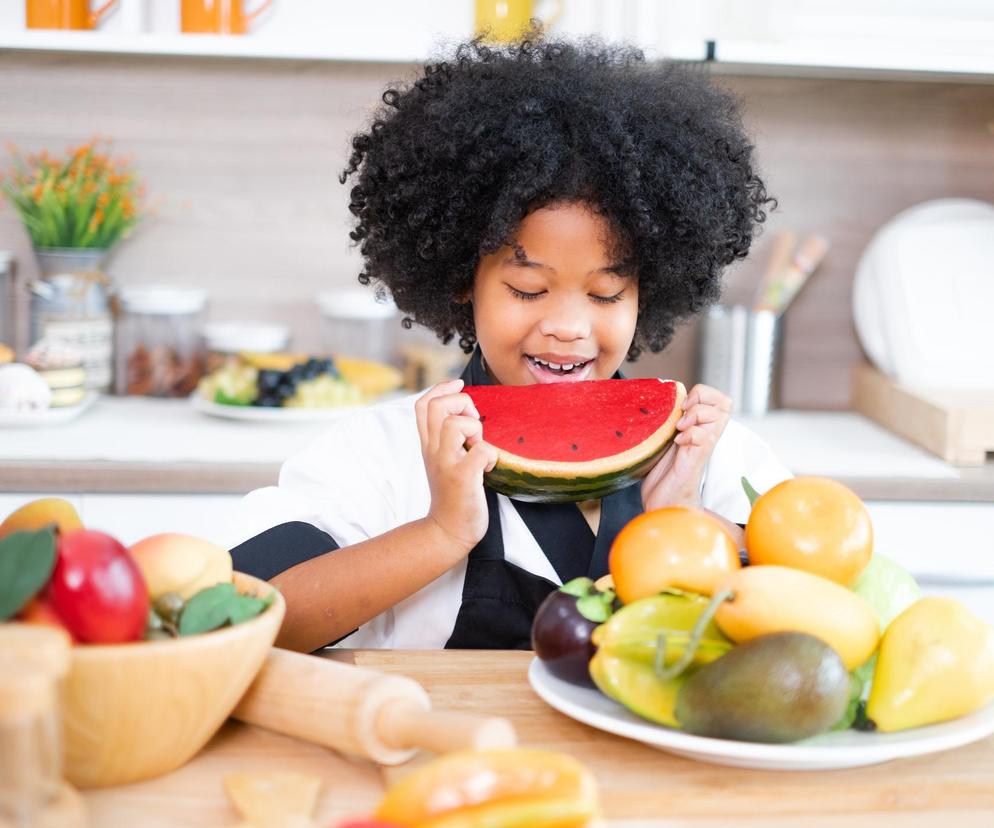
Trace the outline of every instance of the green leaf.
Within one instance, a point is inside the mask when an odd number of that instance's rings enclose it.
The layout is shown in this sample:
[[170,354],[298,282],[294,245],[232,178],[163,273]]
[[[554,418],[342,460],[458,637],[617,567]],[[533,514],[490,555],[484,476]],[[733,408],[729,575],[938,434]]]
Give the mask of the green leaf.
[[180,616],[179,627],[179,635],[191,635],[210,631],[229,624],[234,625],[248,620],[262,613],[273,601],[272,591],[265,600],[238,593],[233,583],[221,583],[198,592],[188,600]]
[[594,585],[593,580],[587,577],[577,577],[562,585],[558,590],[562,592],[580,598],[589,595]]
[[750,502],[750,506],[754,505],[757,499],[761,496],[759,492],[757,492],[744,475],[741,479],[741,483],[746,494]]
[[232,605],[229,611],[229,619],[231,624],[238,624],[248,620],[260,614],[268,605],[260,599],[245,595],[238,595],[236,600]]
[[0,541],[0,621],[8,619],[20,610],[48,581],[54,568],[56,557],[55,535],[51,527],[36,531],[20,531],[12,533]]
[[605,594],[596,594],[578,598],[576,604],[578,612],[585,618],[590,621],[597,623],[602,623],[608,620],[612,613],[611,604],[611,600],[605,600]]
[[233,583],[221,583],[200,591],[190,598],[185,605],[180,618],[179,629],[180,635],[190,635],[214,630],[228,623],[233,602],[238,597]]

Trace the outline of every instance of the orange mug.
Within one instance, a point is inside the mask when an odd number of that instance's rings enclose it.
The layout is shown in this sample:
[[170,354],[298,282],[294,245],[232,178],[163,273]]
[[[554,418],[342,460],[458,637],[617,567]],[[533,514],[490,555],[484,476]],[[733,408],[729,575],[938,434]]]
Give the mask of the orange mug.
[[271,5],[272,0],[264,0],[256,10],[250,13],[243,12],[242,0],[182,0],[181,9],[181,31],[187,33],[246,34],[249,24]]
[[37,29],[76,29],[87,30],[94,29],[102,16],[113,6],[116,0],[108,0],[94,10],[90,10],[90,0],[26,0],[26,17],[27,27]]

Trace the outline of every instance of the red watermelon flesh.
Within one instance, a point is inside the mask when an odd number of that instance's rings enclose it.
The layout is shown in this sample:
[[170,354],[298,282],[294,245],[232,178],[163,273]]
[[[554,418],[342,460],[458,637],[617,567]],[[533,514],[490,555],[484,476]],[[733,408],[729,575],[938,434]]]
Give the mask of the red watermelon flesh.
[[551,461],[584,462],[626,451],[649,438],[674,409],[677,395],[675,383],[649,379],[601,380],[521,386],[471,386],[464,390],[472,397],[483,422],[485,439],[488,443],[522,457]]
[[483,439],[500,450],[496,469],[486,475],[487,483],[496,490],[520,499],[554,502],[601,497],[643,477],[672,439],[685,397],[683,384],[670,380],[634,379],[589,381],[512,386],[470,386],[464,389],[472,398],[483,422]]

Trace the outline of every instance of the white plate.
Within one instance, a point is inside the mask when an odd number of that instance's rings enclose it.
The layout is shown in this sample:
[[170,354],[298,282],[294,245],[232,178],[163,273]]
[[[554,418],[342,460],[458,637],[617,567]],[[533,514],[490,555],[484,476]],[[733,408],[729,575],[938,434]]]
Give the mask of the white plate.
[[821,770],[858,767],[947,750],[976,741],[994,733],[994,702],[972,714],[952,721],[896,733],[868,733],[849,730],[824,734],[793,744],[767,744],[716,739],[696,736],[649,722],[637,716],[596,690],[580,687],[558,679],[536,657],[530,665],[528,676],[532,688],[549,705],[568,716],[592,727],[637,741],[684,757],[715,764],[769,770]]
[[78,405],[56,407],[33,411],[0,411],[0,428],[11,427],[26,427],[47,426],[63,423],[74,419],[90,408],[99,396],[97,392],[88,391]]
[[316,408],[291,408],[228,405],[212,402],[195,392],[190,397],[193,407],[200,412],[217,417],[240,420],[279,422],[294,422],[325,421],[337,419],[360,408],[358,405],[345,405]]

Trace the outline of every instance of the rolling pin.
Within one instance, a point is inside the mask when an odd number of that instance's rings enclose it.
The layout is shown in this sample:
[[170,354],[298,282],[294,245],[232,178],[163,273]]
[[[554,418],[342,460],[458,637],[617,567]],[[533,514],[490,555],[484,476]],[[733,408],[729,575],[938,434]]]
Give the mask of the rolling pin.
[[517,740],[513,726],[506,719],[432,710],[427,692],[415,681],[407,677],[384,673],[273,647],[256,678],[231,715],[238,720],[390,766],[407,761],[421,748],[438,754],[461,749],[496,749],[514,747]]

